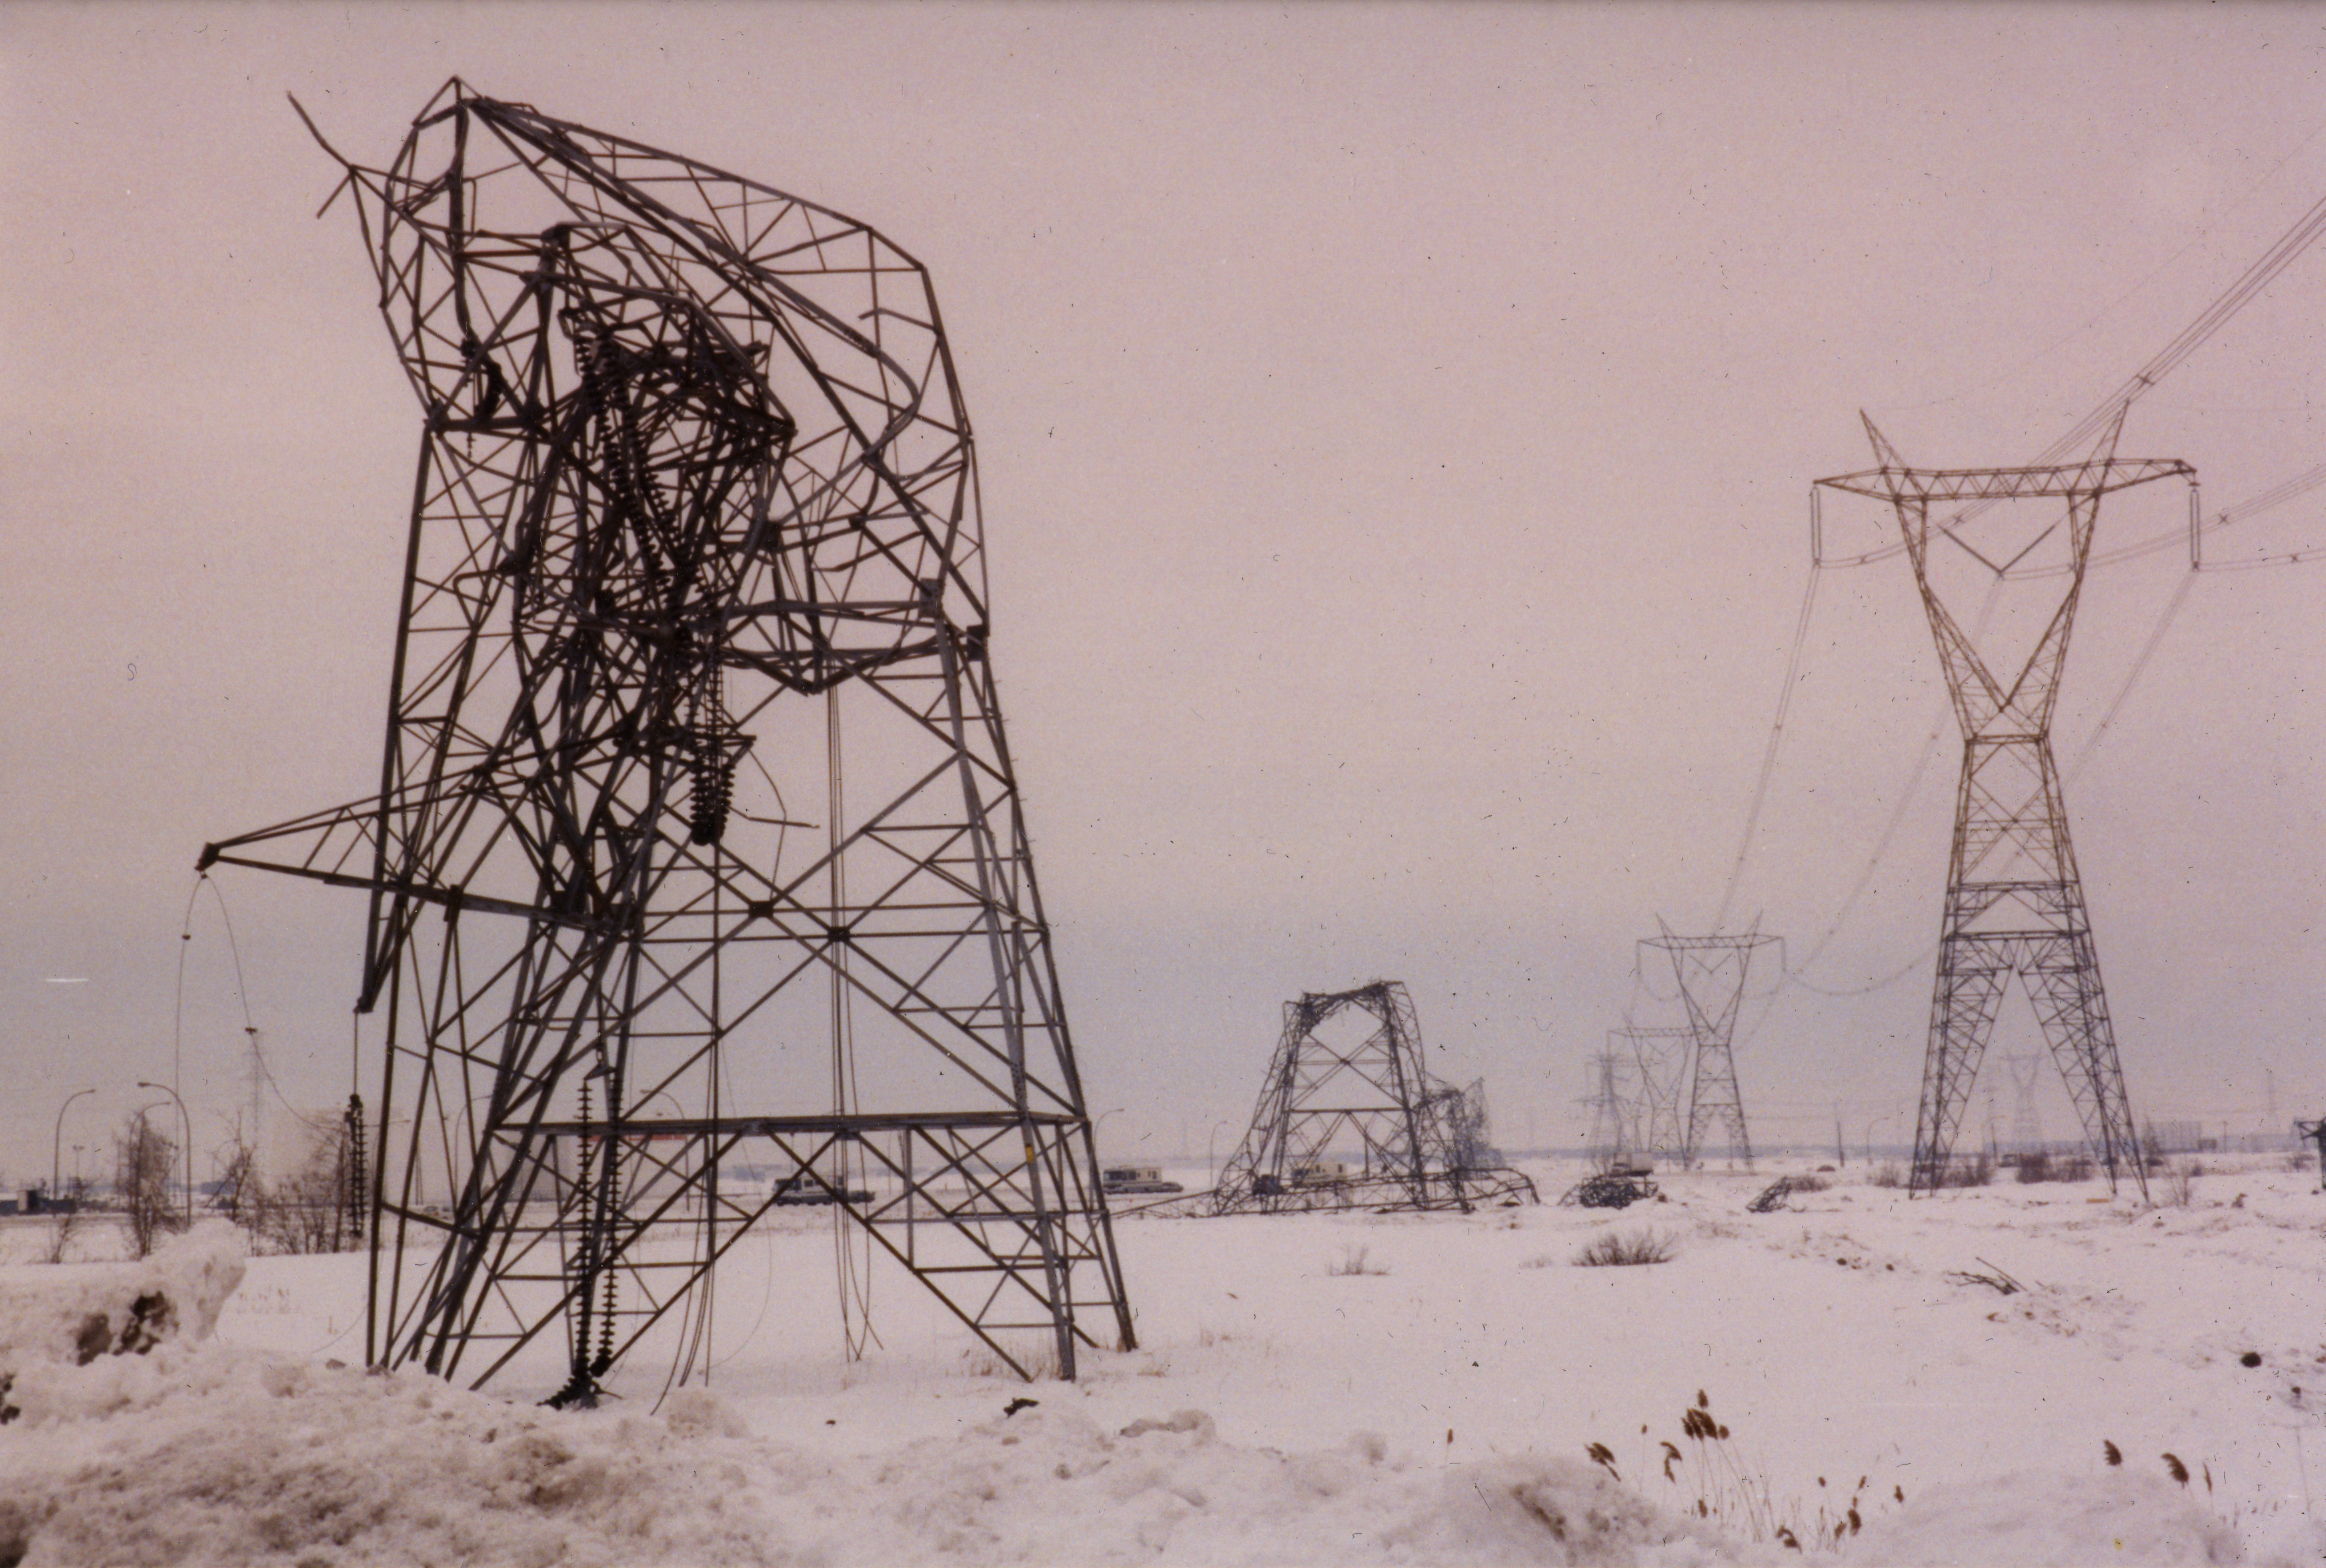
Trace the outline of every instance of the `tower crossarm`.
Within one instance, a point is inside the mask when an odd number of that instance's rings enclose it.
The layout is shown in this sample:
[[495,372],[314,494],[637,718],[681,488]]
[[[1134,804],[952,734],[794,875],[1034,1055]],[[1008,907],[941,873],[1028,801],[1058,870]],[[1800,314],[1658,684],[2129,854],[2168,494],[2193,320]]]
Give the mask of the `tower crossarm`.
[[2050,497],[2094,496],[2171,477],[2193,477],[2195,469],[2182,459],[2124,458],[2094,459],[2085,462],[2057,466],[1998,469],[1931,469],[1884,467],[1819,479],[1814,484],[1897,505],[2011,500]]

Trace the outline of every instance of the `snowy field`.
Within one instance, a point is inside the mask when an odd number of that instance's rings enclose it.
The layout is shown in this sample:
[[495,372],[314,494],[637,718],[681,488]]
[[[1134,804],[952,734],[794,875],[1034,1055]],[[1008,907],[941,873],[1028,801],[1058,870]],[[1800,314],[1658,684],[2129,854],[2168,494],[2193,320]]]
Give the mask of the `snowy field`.
[[[664,1395],[667,1366],[640,1355],[615,1371],[619,1398],[591,1413],[537,1407],[557,1368],[529,1368],[494,1395],[361,1370],[361,1257],[242,1259],[234,1232],[209,1225],[148,1263],[44,1263],[46,1221],[14,1220],[1,1234],[0,1563],[2318,1563],[2326,1546],[2307,1451],[2326,1392],[2326,1202],[2314,1172],[2257,1157],[2208,1164],[2185,1205],[2110,1200],[2100,1183],[1996,1185],[1912,1202],[1851,1166],[1771,1215],[1744,1204],[1782,1167],[1660,1176],[1667,1199],[1614,1212],[1551,1206],[1458,1214],[1121,1220],[1118,1229],[1143,1345],[1089,1358],[1078,1385],[1003,1378],[896,1275],[872,1276],[870,1354],[843,1357],[830,1217],[804,1211],[745,1240],[721,1270],[710,1384]],[[1672,1255],[1655,1266],[1585,1268],[1572,1259],[1597,1234],[1653,1231]],[[75,1362],[95,1311],[116,1349],[137,1295],[169,1298],[128,1332],[152,1350]],[[1546,1162],[1531,1167],[1549,1200],[1581,1173]]]

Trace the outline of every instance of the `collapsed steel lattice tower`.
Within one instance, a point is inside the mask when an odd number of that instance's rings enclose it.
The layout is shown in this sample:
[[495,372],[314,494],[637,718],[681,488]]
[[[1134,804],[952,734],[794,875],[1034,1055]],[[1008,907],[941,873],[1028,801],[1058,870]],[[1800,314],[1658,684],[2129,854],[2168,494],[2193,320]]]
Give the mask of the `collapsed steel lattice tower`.
[[1686,1118],[1679,1152],[1684,1164],[1692,1164],[1700,1157],[1716,1124],[1727,1131],[1727,1157],[1751,1169],[1754,1158],[1734,1059],[1734,1038],[1754,950],[1780,939],[1754,932],[1733,936],[1677,936],[1660,922],[1660,935],[1643,942],[1665,952],[1672,965],[1678,989],[1688,1016],[1689,1053]]
[[715,1261],[777,1202],[830,1204],[855,1243],[900,1263],[1009,1366],[1075,1374],[1076,1347],[1134,1341],[990,663],[985,570],[970,428],[926,269],[869,227],[761,184],[470,91],[456,79],[425,108],[390,169],[348,164],[392,334],[424,413],[378,794],[209,847],[203,857],[368,890],[371,905],[358,1010],[386,1003],[373,1217],[368,1357],[482,1384],[536,1341],[563,1346],[562,1400],[590,1401],[610,1368],[659,1322],[698,1348]]
[[[2146,1197],[2145,1180],[2069,830],[2049,732],[2102,496],[2172,476],[2194,481],[2194,470],[2182,460],[2116,458],[2122,410],[2081,463],[2018,469],[1931,470],[1910,469],[1867,419],[1877,469],[1816,481],[1818,486],[1878,499],[1894,508],[1965,741],[1909,1192],[1927,1192],[1943,1184],[1952,1147],[2009,978],[2018,975],[2111,1188],[2127,1168]],[[1998,677],[1932,586],[1932,544],[1957,545],[1997,581],[2046,543],[2061,554],[2052,574],[2061,586],[2023,663]],[[2052,510],[1995,540],[1972,538],[1965,520],[2005,501],[2064,501],[2064,519]],[[1965,508],[1934,527],[1932,505]]]
[[1488,1141],[1482,1081],[1462,1090],[1427,1072],[1416,1012],[1403,983],[1377,981],[1342,994],[1307,994],[1284,1007],[1284,1027],[1247,1133],[1210,1194],[1209,1212],[1223,1213],[1370,1207],[1465,1210],[1482,1202],[1538,1201],[1531,1180],[1506,1166]]

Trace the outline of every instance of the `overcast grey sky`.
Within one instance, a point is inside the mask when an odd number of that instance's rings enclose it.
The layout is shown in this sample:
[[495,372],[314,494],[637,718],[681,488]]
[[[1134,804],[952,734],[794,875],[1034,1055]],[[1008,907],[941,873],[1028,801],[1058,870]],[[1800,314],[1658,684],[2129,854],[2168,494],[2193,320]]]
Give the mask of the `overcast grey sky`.
[[[416,425],[348,209],[312,218],[337,173],[284,101],[293,91],[343,153],[377,164],[444,78],[744,173],[873,223],[931,267],[980,441],[1000,682],[1084,1072],[1110,1155],[1229,1145],[1244,1125],[1288,997],[1391,977],[1409,983],[1442,1074],[1485,1078],[1504,1143],[1578,1137],[1585,1061],[1613,1025],[1679,1021],[1633,979],[1635,937],[1709,926],[1734,869],[1807,586],[1809,481],[1869,464],[1858,409],[1926,466],[2025,462],[2189,322],[2326,191],[2326,13],[2238,6],[336,5],[0,8],[0,1167],[43,1174],[60,1101],[87,1086],[64,1139],[91,1148],[171,1071],[181,957],[183,1080],[204,1149],[242,1097],[240,999],[216,904],[178,940],[200,845],[373,787]],[[2068,799],[2135,1113],[2246,1125],[2321,1110],[2321,566],[2201,575]],[[1852,1143],[1912,1132],[1958,747],[1904,561],[1821,574],[1782,746],[1730,916],[1785,935],[1800,977],[1749,1007],[1737,1069],[1760,1142],[1819,1137],[1839,1101]],[[2121,450],[2195,462],[2213,510],[2324,461],[2326,249],[2306,257],[2133,411]],[[253,1013],[285,1092],[304,1105],[344,1098],[361,899],[242,873],[223,877]],[[2182,583],[2171,549],[2097,574],[2087,590],[2057,736],[2075,758]],[[2325,491],[2239,524],[2223,554],[2326,544]],[[2100,549],[2172,527],[2178,495],[2105,509]]]

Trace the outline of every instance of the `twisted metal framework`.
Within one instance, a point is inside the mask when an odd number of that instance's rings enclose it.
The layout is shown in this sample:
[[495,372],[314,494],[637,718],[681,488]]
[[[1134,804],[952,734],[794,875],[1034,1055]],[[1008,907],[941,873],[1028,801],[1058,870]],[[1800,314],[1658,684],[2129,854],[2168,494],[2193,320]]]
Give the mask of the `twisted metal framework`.
[[830,1202],[858,1245],[900,1263],[1009,1366],[1075,1375],[1076,1347],[1135,1342],[988,655],[985,570],[969,424],[926,269],[869,227],[751,181],[472,92],[456,79],[423,111],[390,169],[345,165],[376,264],[386,319],[424,413],[379,793],[208,847],[202,861],[260,867],[367,891],[371,905],[358,1009],[387,1014],[372,1208],[368,1359],[484,1383],[532,1344],[563,1345],[563,1401],[582,1401],[657,1322],[699,1350],[715,1262],[779,1201]]
[[[1270,1212],[1354,1207],[1467,1210],[1481,1202],[1539,1202],[1531,1180],[1505,1165],[1488,1142],[1482,1081],[1463,1090],[1427,1072],[1417,1015],[1403,983],[1377,981],[1349,992],[1305,995],[1285,1005],[1284,1027],[1248,1130],[1209,1197],[1210,1213]],[[1324,1032],[1344,1015],[1372,1022],[1353,1038],[1351,1025]]]
[[[1880,467],[1817,481],[1817,486],[1881,500],[1894,508],[1965,740],[1910,1189],[1917,1193],[1940,1187],[2008,978],[2018,975],[2111,1188],[2127,1168],[2146,1198],[2146,1184],[2051,745],[2050,727],[2103,495],[2176,476],[2194,485],[2194,470],[2182,460],[2115,458],[2122,409],[2089,457],[2077,463],[2022,469],[1927,470],[1908,468],[1869,420],[1865,423]],[[1932,543],[1957,543],[1998,579],[2045,541],[2066,547],[2059,596],[2023,664],[1998,678],[1931,586]],[[2065,517],[2049,516],[2033,540],[2015,535],[2005,550],[1977,551],[1962,530],[1966,515],[1996,503],[2026,499],[2064,501]],[[1959,504],[1967,509],[1934,528],[1930,508]]]
[[1688,1056],[1685,1125],[1679,1142],[1682,1163],[1693,1164],[1704,1153],[1707,1135],[1717,1125],[1727,1130],[1727,1159],[1751,1169],[1753,1161],[1748,1130],[1735,1066],[1733,1041],[1754,951],[1782,939],[1752,932],[1734,936],[1679,937],[1659,920],[1660,936],[1643,940],[1642,945],[1662,951],[1670,960],[1687,1016]]

